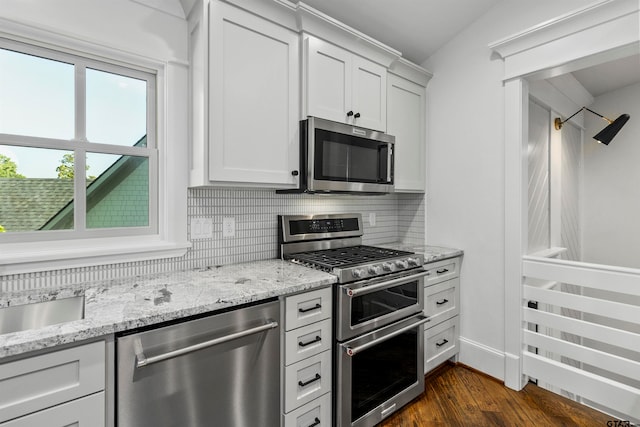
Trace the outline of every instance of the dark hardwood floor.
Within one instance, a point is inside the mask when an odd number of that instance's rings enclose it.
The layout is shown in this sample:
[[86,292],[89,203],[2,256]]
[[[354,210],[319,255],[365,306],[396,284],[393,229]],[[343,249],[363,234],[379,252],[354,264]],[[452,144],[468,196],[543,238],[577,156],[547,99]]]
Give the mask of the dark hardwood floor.
[[377,427],[471,426],[475,427],[490,426],[549,427],[562,426],[607,426],[607,422],[614,419],[611,417],[531,384],[518,392],[505,387],[502,382],[460,364],[447,363],[428,375],[424,394],[384,421]]

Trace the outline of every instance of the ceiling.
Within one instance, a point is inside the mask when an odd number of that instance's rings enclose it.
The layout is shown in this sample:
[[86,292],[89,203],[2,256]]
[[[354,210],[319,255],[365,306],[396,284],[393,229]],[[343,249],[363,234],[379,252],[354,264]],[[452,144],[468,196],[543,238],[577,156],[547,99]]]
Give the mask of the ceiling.
[[[419,65],[465,28],[481,16],[490,8],[501,0],[457,0],[453,1],[433,0],[302,0],[308,5],[401,52],[403,57]],[[289,0],[296,4],[298,0]]]
[[640,82],[640,55],[637,54],[608,62],[573,72],[572,74],[594,98],[608,92]]

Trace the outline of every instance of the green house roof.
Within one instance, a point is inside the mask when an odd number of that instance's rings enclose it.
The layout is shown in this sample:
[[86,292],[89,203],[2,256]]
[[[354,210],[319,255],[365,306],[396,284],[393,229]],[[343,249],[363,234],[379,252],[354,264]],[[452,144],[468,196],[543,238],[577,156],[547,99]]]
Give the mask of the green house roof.
[[[73,229],[74,179],[44,178],[0,178],[0,223],[7,232],[61,229]],[[142,226],[148,225],[148,172],[147,165],[143,158],[126,156],[121,156],[117,160],[93,181],[87,181],[87,226],[93,227]],[[146,145],[146,134],[133,145],[142,146]]]
[[72,179],[42,178],[0,178],[0,224],[8,231],[27,231],[38,230],[64,206],[74,199],[74,183]]

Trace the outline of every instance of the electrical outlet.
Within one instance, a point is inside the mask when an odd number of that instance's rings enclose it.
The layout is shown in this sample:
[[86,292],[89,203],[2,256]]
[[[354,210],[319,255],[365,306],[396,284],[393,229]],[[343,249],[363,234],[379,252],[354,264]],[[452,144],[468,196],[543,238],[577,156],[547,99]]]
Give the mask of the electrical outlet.
[[192,218],[191,223],[191,240],[211,238],[213,237],[213,223],[211,218]]
[[368,221],[370,226],[375,226],[376,224],[376,213],[372,212],[368,214],[370,215],[369,216]]
[[228,238],[235,237],[235,218],[233,217],[224,217],[223,220],[223,238]]

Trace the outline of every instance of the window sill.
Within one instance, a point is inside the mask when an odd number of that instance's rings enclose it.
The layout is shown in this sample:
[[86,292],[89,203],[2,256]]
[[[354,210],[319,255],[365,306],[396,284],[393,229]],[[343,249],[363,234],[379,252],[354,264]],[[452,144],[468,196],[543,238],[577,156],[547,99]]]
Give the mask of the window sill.
[[125,237],[90,239],[83,240],[29,243],[10,243],[0,245],[0,276],[35,272],[92,266],[178,257],[183,256],[192,245],[187,241],[172,241],[162,240],[157,236],[137,236],[135,237]]

